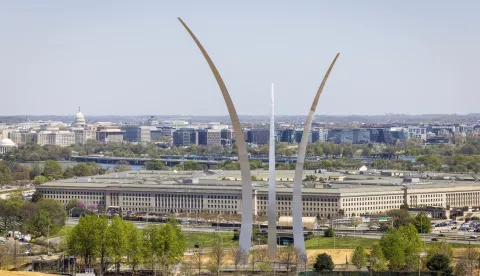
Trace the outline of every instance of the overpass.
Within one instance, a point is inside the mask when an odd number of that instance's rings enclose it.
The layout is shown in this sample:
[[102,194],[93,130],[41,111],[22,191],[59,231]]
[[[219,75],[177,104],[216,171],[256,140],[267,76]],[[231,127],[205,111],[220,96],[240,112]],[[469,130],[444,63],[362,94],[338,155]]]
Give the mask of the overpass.
[[[177,165],[187,161],[192,161],[209,166],[219,164],[220,162],[227,161],[238,162],[238,156],[218,155],[206,155],[202,156],[192,155],[165,155],[155,159],[169,166]],[[132,165],[144,165],[144,163],[152,160],[152,158],[138,157],[114,157],[92,156],[72,156],[72,160],[79,162],[91,162],[107,164],[116,164],[121,161],[126,162]],[[411,156],[400,156],[376,154],[365,157],[356,156],[352,158],[344,158],[346,159],[359,161],[364,163],[368,163],[377,160],[397,160],[412,161],[416,159]],[[276,162],[287,163],[296,163],[297,157],[295,156],[287,157],[289,156],[276,156]],[[249,161],[261,161],[264,163],[268,163],[268,155],[262,155],[258,156],[250,156]],[[306,161],[311,162],[317,162],[323,160],[328,160],[328,157],[306,157]]]

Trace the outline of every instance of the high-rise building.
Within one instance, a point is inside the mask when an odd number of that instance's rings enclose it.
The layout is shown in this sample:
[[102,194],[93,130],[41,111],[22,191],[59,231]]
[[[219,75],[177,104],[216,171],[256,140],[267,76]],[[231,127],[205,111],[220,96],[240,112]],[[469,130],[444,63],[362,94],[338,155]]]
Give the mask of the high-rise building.
[[176,146],[184,146],[197,145],[198,143],[198,134],[196,130],[191,128],[184,128],[176,130],[173,134],[173,144]]
[[141,140],[141,135],[140,126],[135,124],[132,124],[128,125],[124,125],[120,126],[120,129],[125,132],[123,134],[123,139],[124,141],[133,142],[137,142]]
[[368,129],[356,128],[357,129],[353,129],[352,132],[353,136],[352,141],[353,144],[366,144],[370,143],[371,139],[370,132]]
[[250,130],[249,131],[248,129],[246,142],[259,145],[263,145],[268,143],[269,139],[269,130],[267,129],[252,129]]
[[[295,133],[295,139],[296,143],[300,143],[302,139],[303,134],[303,130],[296,130]],[[307,143],[312,143],[312,133],[310,130],[308,138]]]
[[328,134],[327,139],[329,142],[341,144],[344,143],[353,143],[353,130],[351,129],[333,129],[328,131]]
[[319,142],[323,142],[327,140],[328,131],[321,129],[311,130],[312,143]]
[[214,145],[221,145],[221,131],[218,129],[201,129],[197,131],[198,139],[198,144],[201,145],[213,146]]

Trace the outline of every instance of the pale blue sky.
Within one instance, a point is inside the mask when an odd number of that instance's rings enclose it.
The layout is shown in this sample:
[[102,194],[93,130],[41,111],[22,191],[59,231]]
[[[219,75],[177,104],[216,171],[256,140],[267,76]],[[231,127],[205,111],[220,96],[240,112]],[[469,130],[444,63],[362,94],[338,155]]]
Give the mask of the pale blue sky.
[[208,66],[193,41],[177,20],[178,15],[187,23],[203,44],[220,70],[240,114],[260,115],[269,113],[269,90],[271,82],[275,82],[278,115],[306,115],[311,102],[329,64],[337,52],[341,54],[321,98],[316,114],[373,114],[396,113],[418,114],[431,113],[466,113],[479,112],[480,32],[480,1],[474,1],[268,1],[51,1],[47,0],[15,1],[0,0],[0,115],[33,114],[74,114],[78,105],[86,115],[139,115],[144,114],[223,115],[227,113],[222,97]]

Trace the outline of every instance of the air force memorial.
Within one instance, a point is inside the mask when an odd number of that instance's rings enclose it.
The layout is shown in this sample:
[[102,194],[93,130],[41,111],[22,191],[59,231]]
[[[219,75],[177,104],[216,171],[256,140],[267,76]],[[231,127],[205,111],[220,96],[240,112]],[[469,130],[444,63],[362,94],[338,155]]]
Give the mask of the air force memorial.
[[[235,140],[238,150],[238,156],[240,165],[242,185],[242,213],[239,252],[247,256],[250,249],[252,237],[253,210],[252,209],[252,188],[250,168],[245,140],[240,122],[235,107],[225,84],[217,68],[200,42],[183,20],[178,18],[198,47],[206,60],[216,80],[226,104],[232,124],[234,130]],[[326,73],[315,96],[307,117],[304,127],[302,138],[300,143],[294,178],[292,215],[293,219],[293,226],[294,246],[298,251],[300,256],[306,256],[305,246],[303,233],[302,212],[302,182],[308,135],[311,129],[313,119],[319,99],[328,78],[339,55],[338,52]],[[276,255],[276,218],[277,214],[276,199],[275,165],[274,116],[274,87],[272,83],[271,94],[271,106],[269,156],[268,213],[268,255],[272,257]]]

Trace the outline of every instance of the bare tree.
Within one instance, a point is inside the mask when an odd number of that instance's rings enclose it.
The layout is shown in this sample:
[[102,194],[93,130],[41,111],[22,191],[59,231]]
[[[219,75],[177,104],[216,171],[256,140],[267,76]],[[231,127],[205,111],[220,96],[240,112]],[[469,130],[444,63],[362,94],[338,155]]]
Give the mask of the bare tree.
[[239,266],[245,264],[245,252],[237,246],[232,246],[230,249],[230,253],[233,263],[234,267],[235,275],[238,275],[239,270]]
[[223,246],[223,241],[221,240],[221,236],[215,235],[211,250],[211,254],[210,252],[211,258],[210,262],[208,265],[209,270],[217,275],[219,275],[220,269],[222,265],[223,265],[225,261],[226,253]]
[[308,255],[307,257],[306,253],[303,253],[296,249],[295,251],[296,255],[296,266],[297,270],[301,271],[302,269],[305,273],[308,267]]
[[285,267],[287,274],[287,275],[294,270],[295,266],[296,258],[296,249],[291,245],[283,249],[278,252],[278,256],[277,258],[279,262],[280,265]]
[[201,272],[202,267],[204,262],[204,257],[203,250],[199,248],[194,251],[193,262],[195,266],[198,270],[198,274],[202,273]]
[[190,260],[185,260],[181,262],[180,273],[185,276],[190,276],[194,275],[195,268],[195,264],[189,259]]

